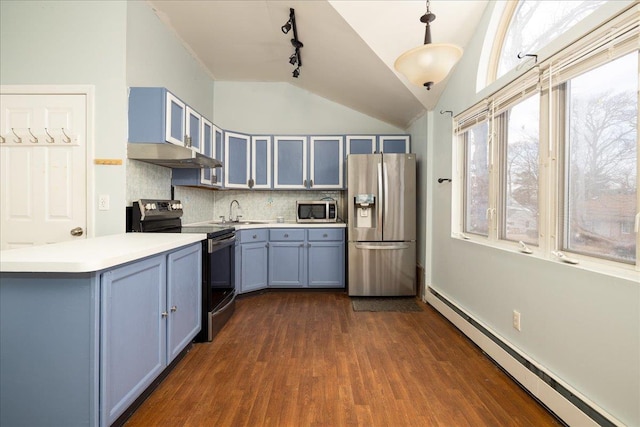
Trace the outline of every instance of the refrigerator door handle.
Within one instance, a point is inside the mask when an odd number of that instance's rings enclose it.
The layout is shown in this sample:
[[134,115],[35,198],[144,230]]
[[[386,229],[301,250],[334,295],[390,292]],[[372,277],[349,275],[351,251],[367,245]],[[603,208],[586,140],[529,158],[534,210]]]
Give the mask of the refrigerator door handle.
[[382,162],[377,163],[378,192],[378,199],[377,203],[379,204],[377,209],[378,217],[378,225],[377,223],[378,230],[383,230],[383,224],[382,222],[383,218],[383,209],[381,204],[380,206],[380,197],[383,197],[386,201],[386,194],[383,194],[383,181]]
[[[383,158],[383,162],[382,165],[384,176],[383,174],[384,190],[384,218],[388,218],[388,198],[389,200],[388,193],[389,195],[388,188],[389,182],[386,161],[385,163]],[[384,227],[383,229],[383,237],[384,235]]]
[[378,250],[392,250],[407,249],[410,247],[409,243],[385,244],[368,244],[356,243],[355,246],[357,249]]

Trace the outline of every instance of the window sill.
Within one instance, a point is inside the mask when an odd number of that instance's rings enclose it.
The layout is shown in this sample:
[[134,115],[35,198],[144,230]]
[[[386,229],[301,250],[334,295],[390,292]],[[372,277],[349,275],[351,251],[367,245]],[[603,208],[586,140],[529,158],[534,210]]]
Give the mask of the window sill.
[[575,268],[608,276],[640,283],[640,266],[636,265],[629,265],[567,252],[566,254],[569,258],[578,262],[575,264],[563,261],[559,258],[552,254],[532,245],[528,245],[532,252],[528,253],[523,252],[521,248],[517,242],[503,241],[490,241],[487,239],[479,236],[467,234],[463,237],[454,232],[450,238],[469,243],[492,248],[512,253],[517,253],[521,255],[564,265],[570,268]]

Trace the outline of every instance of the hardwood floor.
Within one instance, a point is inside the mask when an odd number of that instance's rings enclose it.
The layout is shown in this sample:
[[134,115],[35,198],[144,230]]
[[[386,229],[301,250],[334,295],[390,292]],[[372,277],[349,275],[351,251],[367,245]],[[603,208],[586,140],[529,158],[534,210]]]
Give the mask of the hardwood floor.
[[429,306],[419,302],[423,312],[353,312],[347,294],[332,292],[272,292],[238,299],[235,315],[211,343],[197,344],[127,422],[127,426],[398,426],[552,426],[561,424],[502,372],[442,316]]

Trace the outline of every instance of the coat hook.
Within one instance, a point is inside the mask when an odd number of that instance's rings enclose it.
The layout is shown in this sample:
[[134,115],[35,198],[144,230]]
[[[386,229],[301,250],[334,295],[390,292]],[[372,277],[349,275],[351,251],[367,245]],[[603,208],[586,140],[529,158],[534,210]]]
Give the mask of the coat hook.
[[446,181],[448,182],[452,182],[452,179],[448,178],[439,178],[438,181],[438,183],[442,183]]
[[62,132],[64,136],[63,141],[63,142],[68,143],[72,142],[71,141],[71,138],[66,134],[64,128],[62,128]]
[[14,138],[14,142],[17,143],[22,143],[22,138],[16,134],[16,133],[14,129],[15,128],[11,128],[12,133],[14,134],[17,139]]
[[49,143],[54,143],[55,141],[54,137],[49,133],[47,128],[45,128],[45,132],[49,138],[45,137],[46,142]]
[[30,142],[33,143],[37,143],[39,142],[38,138],[34,135],[30,129],[29,127],[28,130],[28,131],[31,136],[34,139],[30,139]]
[[441,110],[440,113],[441,114],[449,113],[451,116],[452,118],[453,116],[453,111],[449,110]]
[[535,63],[537,64],[538,55],[534,54],[524,54],[521,52],[517,54],[517,58],[520,59],[522,59],[526,57],[532,57],[535,59],[534,62]]

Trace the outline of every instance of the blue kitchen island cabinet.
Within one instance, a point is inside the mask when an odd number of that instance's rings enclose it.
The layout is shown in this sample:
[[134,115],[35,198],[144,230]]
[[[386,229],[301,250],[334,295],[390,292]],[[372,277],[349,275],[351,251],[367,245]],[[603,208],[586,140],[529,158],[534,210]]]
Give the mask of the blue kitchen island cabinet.
[[[201,242],[188,245],[94,271],[78,272],[25,272],[12,270],[0,272],[0,426],[110,426],[126,410],[166,367],[191,341],[200,329],[201,291]],[[131,237],[107,236],[86,244],[86,250],[94,254],[107,252],[113,247],[113,259],[124,259],[123,253],[130,249],[131,256],[144,252],[145,237]],[[116,250],[118,243],[129,244],[129,248]],[[54,252],[57,245],[48,245]],[[168,247],[163,241],[158,247]],[[63,249],[73,246],[61,244]]]
[[268,230],[264,229],[252,229],[250,230],[239,230],[236,236],[237,240],[236,253],[236,289],[238,293],[244,293],[267,288],[268,254]]

